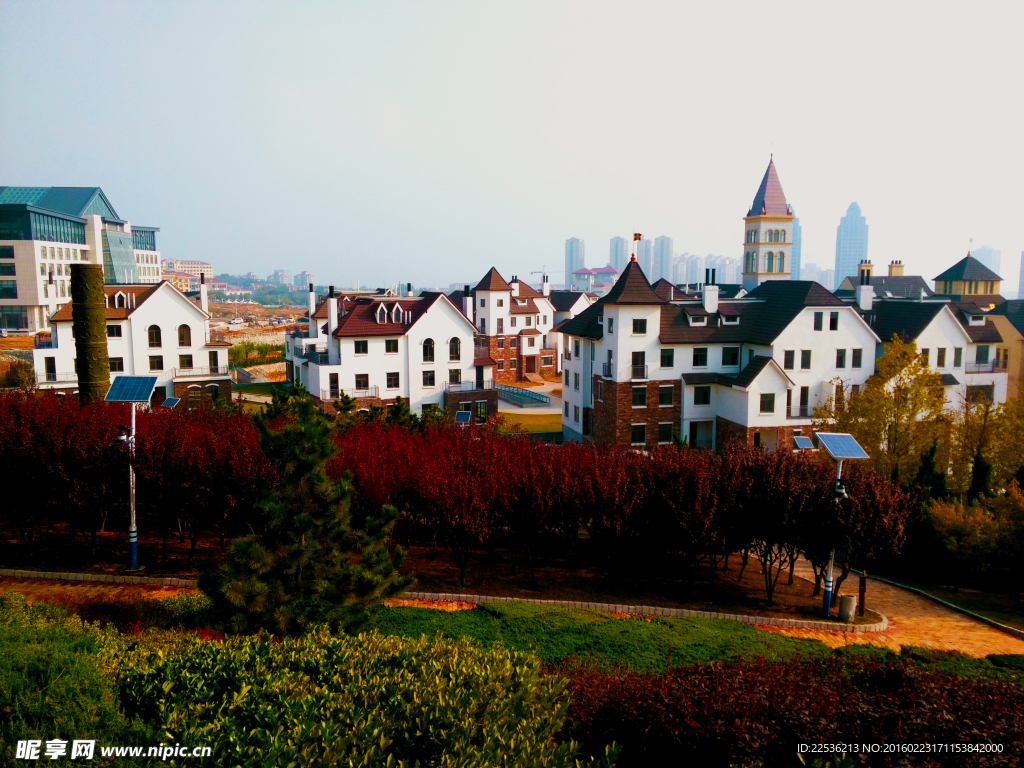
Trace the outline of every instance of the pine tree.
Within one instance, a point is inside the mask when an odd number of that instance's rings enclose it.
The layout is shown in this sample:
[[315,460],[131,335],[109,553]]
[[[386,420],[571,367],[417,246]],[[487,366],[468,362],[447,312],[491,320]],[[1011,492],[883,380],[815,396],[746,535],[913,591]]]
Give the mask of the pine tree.
[[275,400],[270,409],[286,423],[278,430],[271,429],[264,417],[256,416],[262,449],[278,471],[278,486],[267,494],[260,505],[267,524],[262,538],[251,536],[234,541],[228,562],[216,573],[204,575],[200,585],[212,598],[224,626],[240,633],[264,628],[280,634],[298,634],[317,624],[328,624],[332,630],[354,631],[360,627],[384,598],[406,590],[413,580],[396,573],[404,554],[399,547],[390,552],[387,543],[398,514],[396,508],[386,505],[378,518],[369,517],[362,528],[353,528],[350,516],[351,477],[348,473],[334,481],[328,476],[326,467],[338,450],[332,439],[334,421],[320,410],[308,393],[299,388]]
[[992,465],[983,455],[980,446],[976,452],[972,465],[971,484],[967,494],[967,501],[972,502],[982,497],[990,497],[994,496],[991,486]]
[[921,489],[923,503],[928,504],[931,500],[943,499],[948,495],[947,474],[936,466],[936,456],[940,442],[936,439],[930,447],[921,454],[920,463],[914,484]]

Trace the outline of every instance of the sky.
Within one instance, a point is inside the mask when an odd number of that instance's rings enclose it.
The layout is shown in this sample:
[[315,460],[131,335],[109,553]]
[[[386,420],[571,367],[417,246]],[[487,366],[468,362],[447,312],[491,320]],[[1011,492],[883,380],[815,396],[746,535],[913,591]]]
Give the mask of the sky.
[[218,273],[310,270],[320,284],[441,286],[478,280],[493,265],[507,277],[545,270],[561,282],[566,238],[585,239],[588,267],[607,264],[609,237],[669,235],[680,252],[742,256],[745,215],[772,153],[786,194],[802,222],[804,263],[834,264],[836,227],[851,202],[858,202],[870,226],[870,257],[881,275],[891,259],[903,259],[907,273],[932,278],[965,255],[971,240],[1002,250],[1004,293],[1015,291],[1024,243],[1019,40],[1024,5],[1017,3],[930,4],[902,3],[456,2],[119,2],[0,0],[0,186],[101,186],[123,219],[161,229],[157,241],[163,257],[208,260]]

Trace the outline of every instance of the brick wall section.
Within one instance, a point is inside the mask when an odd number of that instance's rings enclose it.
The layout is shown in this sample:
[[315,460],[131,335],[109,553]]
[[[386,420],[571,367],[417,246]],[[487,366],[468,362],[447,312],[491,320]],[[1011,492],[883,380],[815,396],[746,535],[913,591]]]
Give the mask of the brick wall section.
[[807,425],[793,427],[787,426],[762,428],[752,427],[748,428],[719,416],[716,420],[715,449],[723,448],[731,442],[741,442],[753,447],[755,440],[754,434],[760,432],[762,437],[762,444],[767,444],[769,436],[777,434],[777,446],[786,449],[793,447],[794,430],[800,429],[804,435],[809,435],[811,427]]
[[174,397],[182,398],[177,407],[188,408],[189,389],[196,386],[200,388],[204,400],[210,400],[208,385],[216,384],[220,397],[228,402],[232,402],[232,393],[231,386],[233,382],[229,379],[206,380],[198,379],[190,379],[174,382]]
[[[594,380],[595,394],[593,412],[593,439],[597,442],[615,443],[628,446],[631,441],[631,426],[635,423],[646,423],[648,444],[656,444],[658,424],[662,422],[671,422],[675,430],[679,429],[680,417],[681,382],[677,380],[654,380],[646,382],[614,382],[595,375]],[[645,386],[647,390],[647,407],[635,409],[632,404],[632,394],[634,386]],[[658,405],[660,386],[673,386],[673,401],[671,406],[662,407]],[[599,380],[603,381],[604,394],[602,400],[596,398],[597,384]]]
[[453,413],[458,410],[459,402],[468,402],[472,403],[474,409],[476,403],[482,401],[487,402],[487,417],[489,418],[497,414],[499,409],[498,390],[481,390],[462,392],[448,392],[444,393],[444,407],[448,408]]
[[715,426],[715,445],[716,449],[724,448],[729,442],[745,442],[747,439],[747,431],[746,427],[719,416],[717,416]]
[[[525,363],[522,346],[525,342],[524,337],[492,336],[477,336],[478,345],[474,347],[474,356],[488,356],[496,362],[503,361],[503,369],[499,370],[496,365],[492,370],[493,380],[500,383],[513,384],[526,378]],[[556,358],[558,350],[546,348],[526,348],[527,354],[537,356],[537,374],[555,372],[557,364]],[[547,366],[542,365],[543,356],[551,356],[551,365]],[[512,339],[516,340],[517,345],[514,349],[509,345]],[[512,368],[511,361],[516,359],[516,369]],[[498,347],[498,339],[502,339],[503,347]]]
[[[376,405],[385,407],[394,403],[394,398],[384,399],[378,398],[355,398],[355,405],[353,412],[367,409],[372,405]],[[317,402],[322,410],[331,415],[336,415],[337,412],[333,405],[333,399],[322,400],[314,395],[313,400]]]

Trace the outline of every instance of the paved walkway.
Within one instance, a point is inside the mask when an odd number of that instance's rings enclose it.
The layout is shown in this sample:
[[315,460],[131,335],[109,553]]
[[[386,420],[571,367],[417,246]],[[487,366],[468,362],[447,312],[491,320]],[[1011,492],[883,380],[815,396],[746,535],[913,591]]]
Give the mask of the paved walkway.
[[[866,606],[885,615],[889,621],[889,628],[885,632],[860,634],[823,632],[811,630],[761,627],[793,637],[817,639],[832,647],[856,643],[866,643],[889,648],[898,652],[901,645],[912,645],[942,650],[960,651],[971,656],[982,657],[991,654],[1024,654],[1024,641],[956,612],[928,599],[902,589],[868,578]],[[813,572],[809,563],[802,558],[796,568],[796,574],[813,582]],[[857,594],[857,576],[851,576],[846,581],[841,592],[845,594]]]

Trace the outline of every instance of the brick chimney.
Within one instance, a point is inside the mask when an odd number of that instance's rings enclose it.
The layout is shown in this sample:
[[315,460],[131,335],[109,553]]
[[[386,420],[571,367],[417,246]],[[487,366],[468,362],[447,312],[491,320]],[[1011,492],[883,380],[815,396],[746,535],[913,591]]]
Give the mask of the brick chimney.
[[893,260],[888,267],[888,276],[892,277],[899,276],[904,276],[904,266],[901,260]]

